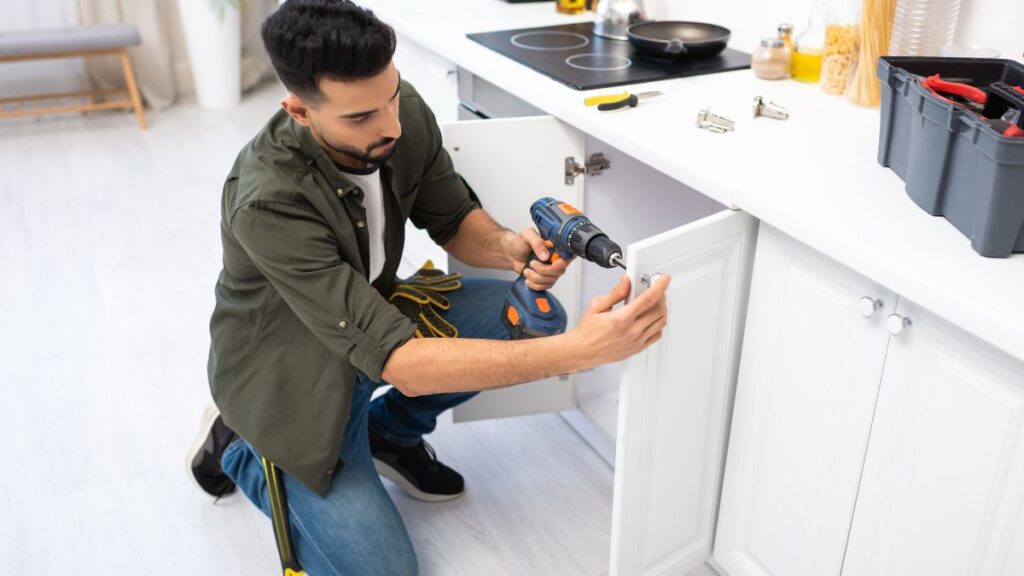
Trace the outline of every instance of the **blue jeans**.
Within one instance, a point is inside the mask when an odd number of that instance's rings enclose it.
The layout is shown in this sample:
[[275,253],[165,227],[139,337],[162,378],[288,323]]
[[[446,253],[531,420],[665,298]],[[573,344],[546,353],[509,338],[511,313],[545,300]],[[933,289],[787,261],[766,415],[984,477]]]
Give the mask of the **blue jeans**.
[[[374,383],[360,373],[340,455],[345,465],[334,478],[326,494],[321,497],[288,474],[284,474],[294,550],[300,562],[310,576],[412,575],[417,573],[418,565],[411,541],[403,522],[374,468],[369,447],[368,428],[399,444],[414,445],[435,428],[437,418],[442,412],[471,398],[476,392],[429,395],[409,398],[393,388],[371,402],[371,393],[386,382]],[[510,286],[510,282],[482,279],[464,279],[462,289],[448,294],[453,305],[442,316],[458,328],[461,337],[500,340],[509,336],[500,319],[501,308]],[[222,457],[222,468],[247,497],[269,517],[269,502],[260,456],[246,441],[239,439],[230,444]]]

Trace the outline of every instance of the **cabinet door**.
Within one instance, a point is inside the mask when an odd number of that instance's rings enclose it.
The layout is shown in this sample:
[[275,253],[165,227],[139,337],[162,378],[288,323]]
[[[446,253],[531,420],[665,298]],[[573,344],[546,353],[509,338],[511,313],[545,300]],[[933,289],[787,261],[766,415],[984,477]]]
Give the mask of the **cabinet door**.
[[951,575],[1024,575],[1024,363],[1006,355],[901,298],[897,313],[914,323],[891,339],[844,568],[843,575]]
[[611,573],[632,576],[655,574],[685,574],[704,562],[711,550],[733,387],[735,382],[757,225],[757,221],[743,212],[727,210],[629,246],[627,253],[628,273],[633,283],[633,296],[644,290],[643,275],[670,273],[673,281],[667,292],[669,319],[662,340],[626,362],[621,383],[612,529]]
[[[538,117],[468,121],[448,124],[443,127],[445,144],[457,169],[478,195],[484,208],[499,223],[517,232],[533,224],[528,210],[533,202],[544,196],[555,197],[582,209],[584,177],[577,177],[572,184],[565,184],[565,159],[571,156],[582,162],[584,151],[583,134],[552,117]],[[485,392],[453,410],[454,421],[461,421],[567,410],[573,408],[576,402],[575,380],[570,376],[562,376],[508,388]],[[578,299],[581,262],[575,262],[551,291],[567,311],[569,328],[576,324],[579,308]],[[450,258],[450,268],[467,276],[504,278],[512,281],[516,276],[512,272],[476,269]]]
[[[718,525],[713,564],[728,575],[837,576],[840,572],[889,337],[883,326],[886,313],[895,310],[896,296],[808,247],[765,225],[759,235]],[[859,312],[858,305],[864,296],[884,303],[881,310]]]
[[456,65],[404,36],[400,36],[397,40],[396,50],[393,60],[402,77],[414,86],[431,109],[440,125],[458,120],[459,101],[457,89],[457,75],[458,69]]
[[[397,40],[394,62],[403,78],[413,84],[434,114],[440,125],[458,120],[459,100],[457,90],[457,68],[455,64],[446,60],[401,35]],[[418,270],[425,260],[431,260],[439,267],[448,269],[448,258],[444,250],[432,242],[426,232],[415,227],[409,221],[406,226],[406,238],[401,264],[397,274],[401,277],[406,277]]]

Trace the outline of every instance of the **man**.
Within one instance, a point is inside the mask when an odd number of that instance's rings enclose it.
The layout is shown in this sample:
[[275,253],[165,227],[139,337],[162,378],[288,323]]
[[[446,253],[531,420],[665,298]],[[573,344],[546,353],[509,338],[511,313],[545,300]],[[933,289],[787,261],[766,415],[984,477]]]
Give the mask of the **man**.
[[[262,36],[275,70],[288,91],[279,110],[239,155],[225,183],[222,204],[223,269],[217,282],[209,370],[212,395],[221,415],[210,411],[192,461],[192,473],[203,489],[218,497],[238,487],[265,513],[270,514],[262,457],[283,470],[293,544],[299,560],[311,574],[415,574],[418,565],[406,529],[377,474],[384,474],[415,498],[434,501],[459,497],[464,489],[462,476],[440,462],[422,437],[433,430],[438,415],[480,391],[577,371],[632,356],[660,338],[665,322],[666,277],[631,303],[613,310],[629,293],[628,278],[592,302],[577,327],[564,334],[540,340],[509,341],[498,316],[509,282],[467,278],[460,289],[447,293],[451,306],[439,316],[459,331],[459,338],[413,338],[426,332],[389,302],[402,252],[404,223],[409,219],[454,257],[473,266],[522,271],[533,252],[546,261],[549,253],[535,229],[516,234],[496,224],[452,167],[431,111],[391,62],[396,40],[392,29],[347,0],[289,0],[263,23]],[[530,288],[547,289],[565,272],[565,260],[551,264],[535,263],[525,271]],[[371,402],[372,391],[386,383],[394,387]]]

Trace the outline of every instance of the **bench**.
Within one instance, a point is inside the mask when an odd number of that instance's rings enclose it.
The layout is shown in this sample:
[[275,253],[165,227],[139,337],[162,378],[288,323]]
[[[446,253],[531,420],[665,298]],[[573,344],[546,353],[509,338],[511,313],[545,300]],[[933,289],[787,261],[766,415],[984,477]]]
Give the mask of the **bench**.
[[[104,25],[98,26],[43,30],[0,32],[0,63],[45,59],[119,55],[126,82],[126,88],[36,95],[0,99],[0,119],[24,116],[36,116],[61,113],[129,108],[133,109],[141,127],[147,128],[141,99],[127,48],[141,43],[139,32],[135,27],[126,25]],[[52,104],[45,106],[25,106],[31,102]],[[122,98],[106,99],[120,94]],[[99,103],[96,99],[101,96],[105,99]]]

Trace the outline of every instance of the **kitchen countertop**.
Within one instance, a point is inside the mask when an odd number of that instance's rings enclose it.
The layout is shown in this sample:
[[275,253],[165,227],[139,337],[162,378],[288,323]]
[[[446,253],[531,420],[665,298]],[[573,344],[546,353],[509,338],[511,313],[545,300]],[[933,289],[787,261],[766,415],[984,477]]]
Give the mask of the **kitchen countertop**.
[[[551,4],[511,4],[498,0],[362,0],[402,35],[567,123],[611,145],[725,205],[745,211],[1014,356],[1024,361],[1024,253],[1005,259],[987,259],[973,252],[967,239],[943,218],[930,216],[911,202],[896,174],[876,163],[879,111],[855,107],[842,98],[825,95],[816,87],[790,81],[774,82],[758,80],[749,70],[631,85],[629,91],[661,90],[666,95],[642,102],[637,109],[605,114],[581,105],[584,96],[621,89],[575,91],[466,38],[467,33],[585,21],[591,17],[556,15]],[[693,127],[698,110],[706,107],[737,122],[735,133],[715,134]],[[751,103],[756,94],[781,104],[791,112],[787,122],[751,117]],[[731,46],[749,52],[750,46]]]

